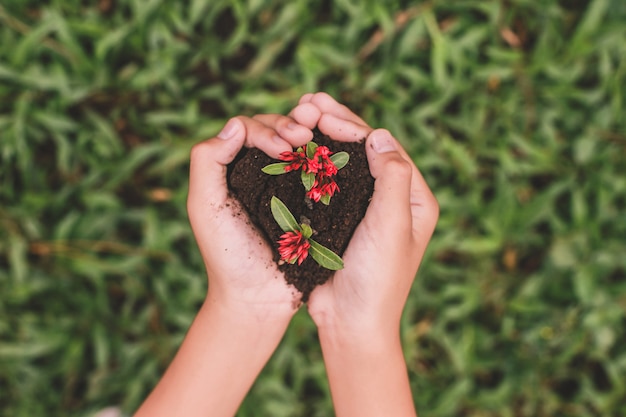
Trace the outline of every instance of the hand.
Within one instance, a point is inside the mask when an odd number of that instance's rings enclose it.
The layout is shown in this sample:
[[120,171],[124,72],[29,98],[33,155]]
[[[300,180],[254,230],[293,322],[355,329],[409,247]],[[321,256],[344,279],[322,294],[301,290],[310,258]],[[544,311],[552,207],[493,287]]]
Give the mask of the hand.
[[373,130],[360,118],[326,94],[318,93],[313,95],[305,95],[301,100],[300,109],[305,102],[316,106],[320,112],[319,126],[323,133],[341,141],[351,141],[366,137],[366,150],[371,173],[375,180],[375,190],[372,200],[364,218],[356,230],[343,256],[345,268],[336,272],[333,278],[312,293],[308,306],[310,314],[319,327],[338,326],[344,331],[353,331],[358,334],[366,330],[381,331],[397,331],[402,311],[412,283],[438,218],[438,205],[433,195],[411,159],[386,129]]
[[[290,316],[297,308],[300,296],[295,289],[288,287],[272,256],[271,248],[250,223],[244,210],[238,202],[228,194],[226,179],[226,166],[232,161],[243,146],[257,147],[276,159],[282,151],[288,151],[311,140],[312,131],[291,117],[269,114],[251,118],[240,116],[230,119],[218,136],[194,146],[191,154],[190,181],[187,207],[192,228],[205,263],[209,281],[208,299],[217,301],[236,314],[252,314],[259,317]],[[315,112],[311,117],[310,110],[295,108],[298,115],[311,123],[317,123]]]
[[373,197],[363,219],[356,229],[343,256],[345,267],[324,284],[312,291],[307,309],[317,326],[337,416],[416,416],[399,335],[400,318],[413,281],[438,217],[438,203],[411,159],[386,129],[373,130],[360,118],[326,94],[319,93],[302,97],[300,106],[309,105],[316,106],[320,113],[318,125],[322,132],[340,141],[353,141],[366,137],[366,152],[371,173],[375,180]]
[[[137,412],[135,416],[232,416],[257,376],[279,343],[293,314],[298,307],[300,298],[295,289],[288,287],[273,261],[270,248],[250,223],[241,207],[228,193],[226,179],[227,167],[244,145],[257,147],[273,157],[309,141],[312,136],[311,130],[298,124],[294,118],[276,115],[260,115],[253,118],[239,117],[231,119],[217,136],[195,146],[191,152],[190,185],[187,206],[192,227],[207,269],[209,284],[207,298],[190,328],[177,354],[159,383]],[[310,123],[317,123],[316,114],[304,109],[295,110]]]

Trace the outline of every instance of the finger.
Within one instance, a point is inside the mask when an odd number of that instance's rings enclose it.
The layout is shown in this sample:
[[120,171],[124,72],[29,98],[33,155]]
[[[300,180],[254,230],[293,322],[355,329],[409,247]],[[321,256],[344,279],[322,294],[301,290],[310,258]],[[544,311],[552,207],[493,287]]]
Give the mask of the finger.
[[317,106],[322,113],[327,113],[352,122],[356,124],[367,126],[366,122],[354,113],[346,106],[338,102],[332,97],[326,93],[322,92],[319,92],[312,95],[309,102]]
[[277,160],[281,152],[291,151],[292,147],[286,140],[279,136],[275,129],[266,125],[259,120],[245,116],[238,116],[235,118],[242,122],[245,128],[246,136],[245,146],[258,148],[264,152],[269,156]]
[[[406,160],[400,151],[400,145],[386,129],[376,129],[367,137],[366,150],[371,173],[375,180],[373,196],[365,216],[364,221],[371,225],[386,225],[382,232],[384,236],[377,236],[383,244],[387,238],[397,243],[397,239],[409,239],[412,235],[406,232],[412,230],[408,227],[411,223],[411,212],[410,199],[412,172],[412,163]],[[381,230],[379,226],[372,226],[372,230]]]
[[312,129],[316,127],[322,114],[318,107],[311,103],[307,102],[302,102],[295,107],[289,114],[294,120],[300,124],[305,126],[310,129]]
[[313,93],[305,93],[299,100],[299,104],[308,103],[310,102],[314,95]]
[[226,178],[226,166],[233,160],[244,144],[246,133],[245,124],[237,118],[232,118],[226,124],[219,134],[215,137],[195,145],[191,150],[190,163],[190,178],[188,204],[190,216],[197,212],[206,205],[222,205],[226,201],[228,193]]
[[275,130],[278,135],[288,143],[293,148],[307,144],[313,137],[313,133],[311,129],[296,122],[292,117],[275,114],[263,114],[254,116],[253,119],[259,121],[265,125]]
[[369,126],[353,122],[349,120],[338,117],[332,114],[324,113],[319,120],[318,127],[321,132],[329,136],[334,140],[346,142],[357,142],[366,138],[372,130]]
[[[398,153],[411,167],[411,172],[409,198],[411,217],[411,227],[415,240],[419,243],[421,247],[425,248],[435,228],[439,214],[439,206],[436,199],[422,175],[415,165],[410,157],[397,141],[386,131],[379,129],[371,134],[367,144],[368,156],[368,160],[376,158],[376,154],[385,153],[391,150]],[[370,168],[374,177],[376,178],[378,167],[375,161],[370,161]],[[383,134],[379,133],[380,131],[387,132]]]
[[412,217],[412,228],[415,239],[424,250],[433,233],[439,216],[439,205],[436,198],[429,187],[419,170],[414,165],[412,174],[410,196],[411,213]]

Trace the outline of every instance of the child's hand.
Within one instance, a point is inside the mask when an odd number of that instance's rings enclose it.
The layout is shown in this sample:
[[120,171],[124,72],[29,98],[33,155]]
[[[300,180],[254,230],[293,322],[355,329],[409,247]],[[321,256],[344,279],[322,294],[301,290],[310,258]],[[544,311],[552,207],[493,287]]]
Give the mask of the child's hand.
[[371,173],[375,180],[375,189],[372,200],[364,218],[356,230],[343,256],[345,268],[336,272],[332,280],[312,292],[309,304],[309,312],[319,327],[336,327],[343,332],[354,332],[367,337],[366,332],[397,334],[401,314],[412,283],[438,218],[438,205],[428,186],[411,159],[387,130],[381,129],[372,130],[362,119],[324,93],[306,95],[301,99],[300,108],[306,103],[317,107],[320,111],[319,126],[321,131],[338,140],[351,141],[367,137],[366,150]]
[[[240,116],[230,119],[218,135],[197,145],[192,149],[190,167],[190,181],[187,207],[192,228],[205,263],[209,281],[208,298],[219,302],[236,313],[246,314],[250,313],[267,318],[293,314],[299,303],[300,296],[294,288],[288,287],[273,258],[269,245],[259,234],[238,202],[229,195],[226,177],[227,166],[244,146],[257,147],[276,159],[282,151],[288,151],[311,140],[312,136],[310,129],[299,124],[291,117],[272,114],[265,114],[251,118]],[[309,114],[305,109],[300,114],[305,116]],[[314,122],[315,113],[309,121]]]
[[324,93],[303,96],[300,106],[313,105],[320,111],[318,126],[322,132],[338,140],[352,141],[367,137],[366,150],[371,173],[375,180],[373,197],[365,215],[355,232],[343,256],[345,268],[336,272],[332,279],[312,292],[307,308],[319,329],[319,335],[337,415],[379,416],[383,415],[416,416],[400,340],[399,325],[402,312],[414,278],[438,218],[438,204],[413,162],[387,130],[381,129],[373,130],[351,111]]

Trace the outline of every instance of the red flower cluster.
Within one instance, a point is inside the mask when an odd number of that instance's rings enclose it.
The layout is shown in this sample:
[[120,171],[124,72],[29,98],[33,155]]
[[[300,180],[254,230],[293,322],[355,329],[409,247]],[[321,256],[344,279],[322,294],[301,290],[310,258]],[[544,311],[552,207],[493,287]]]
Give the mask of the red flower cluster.
[[280,154],[280,160],[291,163],[283,169],[287,172],[303,169],[306,172],[312,172],[309,164],[309,160],[306,155],[305,150],[300,151],[285,151]]
[[309,241],[305,238],[301,232],[296,230],[287,232],[281,235],[278,241],[279,249],[278,249],[281,259],[287,262],[292,263],[298,262],[298,265],[301,265],[308,255],[308,251],[310,247]]
[[324,146],[318,146],[316,149],[315,154],[313,159],[315,160],[317,169],[316,173],[320,174],[325,177],[331,177],[337,174],[338,171],[335,165],[330,158],[330,156],[332,153],[328,147]]
[[306,145],[302,150],[290,152],[284,152],[280,154],[280,160],[291,163],[285,167],[285,172],[288,172],[301,169],[305,172],[311,174],[315,174],[315,179],[312,188],[306,194],[307,197],[318,203],[323,196],[331,197],[340,190],[333,178],[338,172],[337,168],[330,158],[332,153],[328,147],[324,146],[318,146],[312,158],[308,158],[306,152]]
[[325,195],[333,196],[335,192],[339,191],[339,188],[337,184],[332,178],[323,176],[325,177],[316,177],[315,181],[312,188],[305,195],[316,202],[319,202],[321,198]]

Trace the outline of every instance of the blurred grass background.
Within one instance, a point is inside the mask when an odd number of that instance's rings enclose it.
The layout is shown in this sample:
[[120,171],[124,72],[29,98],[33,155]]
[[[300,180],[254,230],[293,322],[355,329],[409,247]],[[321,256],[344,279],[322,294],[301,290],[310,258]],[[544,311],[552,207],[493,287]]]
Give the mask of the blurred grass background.
[[[182,339],[206,291],[205,275],[185,214],[189,149],[198,140],[214,135],[231,115],[288,111],[304,92],[326,91],[361,114],[372,126],[389,128],[406,146],[441,202],[441,219],[408,303],[401,330],[415,399],[421,417],[626,416],[626,36],[626,3],[622,0],[469,0],[463,1],[287,0],[125,0],[65,1],[1,0],[0,15],[0,416],[88,416],[111,404],[130,415],[158,380]],[[333,413],[315,328],[304,311],[297,315],[282,343],[240,409],[239,416],[329,416]]]

